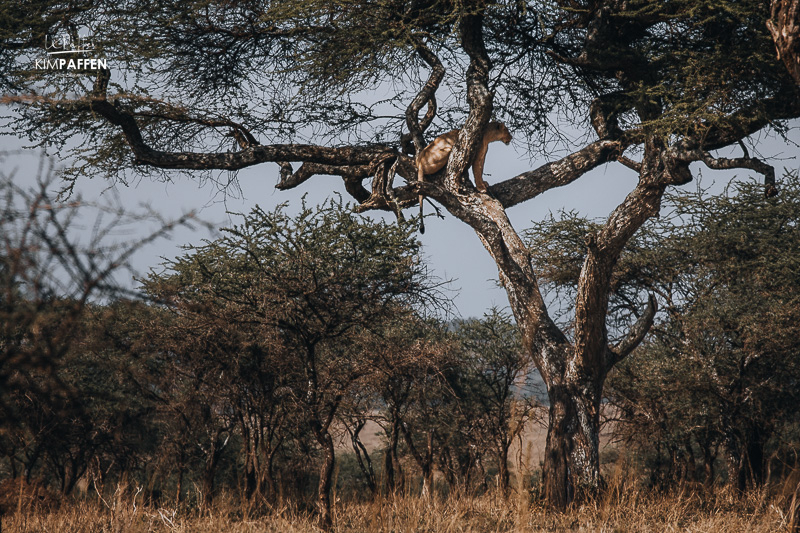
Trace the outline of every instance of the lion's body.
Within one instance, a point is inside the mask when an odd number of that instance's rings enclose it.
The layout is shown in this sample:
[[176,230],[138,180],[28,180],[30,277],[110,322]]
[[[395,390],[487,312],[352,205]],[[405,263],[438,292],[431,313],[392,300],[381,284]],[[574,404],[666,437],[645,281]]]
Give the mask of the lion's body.
[[[436,138],[417,155],[416,161],[418,181],[423,182],[425,174],[434,174],[446,166],[451,152],[461,130],[455,129]],[[489,143],[500,140],[507,144],[511,141],[512,137],[505,124],[498,122],[491,122],[484,128],[482,142],[472,161],[472,167],[476,187],[482,192],[486,192],[486,184],[483,179],[483,170]],[[420,230],[424,233],[424,225],[422,221],[422,207],[423,197],[420,193]]]

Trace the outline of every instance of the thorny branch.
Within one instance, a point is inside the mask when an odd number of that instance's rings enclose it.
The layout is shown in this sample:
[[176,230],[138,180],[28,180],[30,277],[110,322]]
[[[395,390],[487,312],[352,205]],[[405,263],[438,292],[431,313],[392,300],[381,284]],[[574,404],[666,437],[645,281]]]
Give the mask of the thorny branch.
[[774,167],[757,158],[750,157],[745,150],[745,157],[737,158],[716,158],[712,156],[707,152],[703,151],[698,153],[696,151],[693,155],[703,162],[707,166],[712,169],[723,170],[742,168],[753,170],[763,175],[765,179],[765,196],[770,197],[777,195],[775,171]]

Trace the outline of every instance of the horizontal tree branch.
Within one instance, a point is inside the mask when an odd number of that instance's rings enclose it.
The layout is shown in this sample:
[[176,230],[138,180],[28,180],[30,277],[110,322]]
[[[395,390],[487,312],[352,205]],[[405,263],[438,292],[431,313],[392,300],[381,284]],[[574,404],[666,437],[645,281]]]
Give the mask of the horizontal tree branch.
[[621,142],[609,140],[599,140],[557,161],[547,163],[538,168],[501,182],[489,187],[490,194],[496,198],[507,208],[529,200],[550,189],[563,186],[573,182],[589,171],[607,162],[615,160],[625,147]]
[[378,156],[394,150],[390,146],[382,145],[333,147],[313,145],[295,144],[256,145],[237,152],[227,153],[171,152],[155,150],[145,143],[138,125],[131,115],[119,110],[107,101],[103,99],[91,101],[90,108],[113,124],[120,126],[131,149],[137,164],[145,164],[160,168],[173,169],[202,169],[237,170],[265,162],[299,161],[331,165],[349,166],[368,165]]
[[750,157],[734,158],[717,158],[713,157],[707,152],[694,153],[707,166],[712,169],[723,170],[742,168],[753,170],[765,176],[765,194],[769,197],[777,195],[775,171],[774,167],[757,158]]

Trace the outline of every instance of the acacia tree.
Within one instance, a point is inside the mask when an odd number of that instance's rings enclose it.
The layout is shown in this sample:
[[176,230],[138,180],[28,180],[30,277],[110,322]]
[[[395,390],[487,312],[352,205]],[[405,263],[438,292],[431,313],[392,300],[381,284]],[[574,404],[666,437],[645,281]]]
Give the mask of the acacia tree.
[[508,493],[510,482],[510,474],[508,466],[509,452],[513,440],[518,437],[534,414],[529,391],[524,386],[529,365],[524,355],[518,333],[509,316],[493,308],[480,320],[470,320],[457,323],[457,334],[462,346],[464,363],[461,367],[463,400],[467,406],[465,415],[480,427],[481,442],[495,458],[498,466],[499,486],[504,494]]
[[[405,489],[405,476],[399,451],[401,440],[405,440],[407,445],[410,433],[417,430],[415,415],[420,399],[433,388],[431,384],[439,379],[441,372],[455,363],[454,339],[447,331],[445,323],[437,320],[425,320],[418,316],[401,315],[398,320],[388,323],[370,345],[372,374],[367,387],[358,392],[372,397],[371,416],[381,427],[386,438],[382,477],[384,482],[383,489],[388,494]],[[433,469],[433,459],[424,459],[412,442],[409,448],[413,459],[420,468],[423,480],[422,494],[431,495]],[[360,465],[368,453],[364,445],[352,438],[353,445]],[[362,407],[358,424],[365,420],[370,414]],[[352,437],[358,437],[352,430],[353,424],[348,429]],[[372,482],[372,491],[378,491],[377,483]],[[430,421],[423,418],[423,427]]]
[[[14,130],[43,145],[74,138],[80,160],[73,177],[97,169],[151,173],[179,168],[214,177],[212,170],[234,171],[266,162],[280,165],[279,189],[291,189],[317,175],[339,175],[361,210],[384,209],[399,216],[423,194],[473,229],[496,263],[526,349],[541,372],[551,402],[544,468],[545,495],[557,507],[564,507],[574,495],[599,487],[599,407],[606,373],[641,341],[654,316],[652,301],[617,344],[609,344],[606,321],[610,281],[621,251],[646,218],[656,215],[666,188],[691,181],[690,163],[700,162],[713,169],[746,168],[764,174],[768,192],[774,192],[774,170],[748,153],[728,159],[711,153],[800,114],[799,89],[775,53],[775,44],[768,31],[769,6],[757,0],[721,4],[711,0],[628,1],[586,0],[469,2],[380,0],[375,2],[277,1],[266,4],[238,0],[220,5],[201,3],[119,3],[3,5],[9,23],[3,33],[5,102],[19,104]],[[506,210],[580,178],[595,167],[618,164],[633,170],[639,181],[603,225],[585,237],[586,256],[581,271],[569,335],[558,328],[549,314],[527,248],[509,220]],[[503,121],[530,153],[552,152],[556,140],[572,152],[522,174],[501,179],[482,194],[467,180],[467,169],[479,148],[481,131],[493,116]],[[112,71],[93,71],[71,76],[30,68],[31,54],[39,53],[46,33],[77,32],[91,21],[94,32],[92,53],[109,58]],[[412,158],[438,130],[462,127],[446,168],[418,184]],[[568,143],[553,125],[565,120],[586,131],[583,146]],[[390,98],[375,103],[375,90],[392,90]]]
[[[332,202],[316,209],[305,208],[297,217],[288,217],[281,206],[270,213],[256,207],[240,224],[225,230],[225,235],[174,261],[163,275],[150,277],[147,289],[181,303],[180,314],[190,333],[189,350],[216,351],[228,355],[232,362],[216,353],[206,358],[214,361],[194,365],[210,377],[202,381],[216,384],[227,371],[227,380],[242,380],[233,362],[242,356],[236,352],[246,343],[236,339],[237,335],[271,353],[273,371],[280,376],[273,398],[301,416],[321,453],[318,492],[318,504],[324,529],[332,526],[330,493],[335,460],[334,423],[356,385],[364,385],[375,369],[369,356],[376,332],[389,320],[400,320],[415,305],[434,302],[436,291],[418,257],[419,243],[413,239],[413,228],[373,222],[351,213],[346,206]],[[209,327],[222,317],[231,330],[221,335],[220,327]],[[224,416],[227,410],[219,407],[215,414]],[[274,348],[264,343],[273,337]],[[231,393],[222,396],[229,401]]]
[[199,448],[204,456],[203,495],[207,504],[212,501],[215,470],[235,424],[241,434],[244,469],[244,494],[249,499],[260,493],[275,499],[277,490],[274,474],[274,460],[290,426],[287,405],[279,399],[277,390],[286,385],[285,353],[276,327],[252,301],[232,302],[219,295],[220,281],[210,274],[209,265],[224,263],[228,256],[215,257],[213,250],[170,263],[170,269],[159,275],[152,273],[142,285],[149,296],[167,304],[158,319],[141,320],[140,328],[152,344],[150,348],[161,361],[163,377],[158,387],[160,400],[186,434],[197,434],[191,446]]
[[[680,233],[656,249],[645,247],[629,259],[629,263],[647,269],[653,277],[631,285],[649,285],[666,299],[668,312],[645,349],[613,382],[613,397],[630,411],[642,413],[631,378],[638,375],[641,383],[652,389],[651,400],[663,404],[668,415],[683,408],[683,412],[664,426],[671,433],[683,432],[687,438],[676,443],[687,455],[688,475],[693,475],[696,463],[702,463],[708,476],[713,473],[708,446],[723,448],[730,483],[741,491],[767,482],[771,451],[782,452],[781,434],[796,418],[798,367],[798,319],[800,299],[798,205],[800,198],[800,184],[796,173],[787,175],[779,195],[770,199],[759,198],[752,183],[740,184],[725,196],[704,199],[698,194],[686,194],[673,199],[674,215],[655,227],[661,233],[666,225],[676,224]],[[671,380],[680,386],[672,398],[651,383]],[[677,359],[686,370],[680,373],[664,369],[663,360]],[[703,424],[682,427],[681,418],[706,419]],[[701,461],[695,459],[694,448],[701,449]],[[670,268],[665,268],[665,257],[672,258]]]
[[[722,195],[710,196],[702,190],[669,195],[666,215],[648,223],[630,244],[620,260],[612,286],[611,309],[620,322],[636,309],[636,295],[648,292],[656,294],[663,307],[646,342],[611,375],[609,398],[620,411],[618,435],[637,444],[652,461],[652,479],[670,481],[680,477],[714,483],[717,452],[725,454],[729,481],[740,490],[767,481],[771,451],[781,452],[782,433],[796,418],[798,367],[798,323],[800,284],[798,273],[800,182],[796,173],[787,173],[777,196],[766,198],[754,182],[737,182]],[[593,223],[568,213],[534,227],[528,234],[535,259],[549,285],[565,296],[576,291],[584,251],[580,242]]]

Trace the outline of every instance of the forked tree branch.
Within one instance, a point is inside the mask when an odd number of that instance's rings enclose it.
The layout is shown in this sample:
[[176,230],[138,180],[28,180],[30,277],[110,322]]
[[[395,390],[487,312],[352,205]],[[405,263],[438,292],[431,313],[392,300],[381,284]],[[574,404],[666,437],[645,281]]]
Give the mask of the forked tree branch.
[[611,282],[614,268],[624,247],[647,219],[658,213],[662,197],[667,185],[684,182],[692,177],[688,171],[688,164],[676,159],[674,154],[660,137],[652,136],[646,144],[638,183],[625,199],[610,215],[605,223],[597,232],[587,235],[587,252],[580,274],[575,304],[575,353],[583,354],[580,363],[585,366],[584,371],[599,375],[606,371],[607,333],[606,320]]
[[[435,94],[445,75],[445,68],[439,59],[422,40],[419,36],[412,36],[412,41],[417,52],[423,60],[431,68],[431,72],[425,84],[408,106],[405,113],[407,127],[415,148],[415,153],[419,153],[426,145],[423,134],[432,122],[436,114],[437,107]],[[426,114],[420,123],[419,112],[427,102],[428,108]]]

